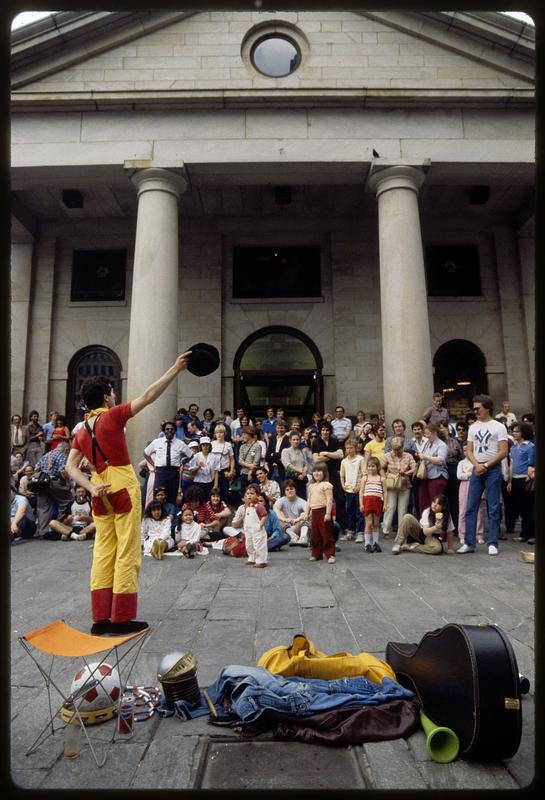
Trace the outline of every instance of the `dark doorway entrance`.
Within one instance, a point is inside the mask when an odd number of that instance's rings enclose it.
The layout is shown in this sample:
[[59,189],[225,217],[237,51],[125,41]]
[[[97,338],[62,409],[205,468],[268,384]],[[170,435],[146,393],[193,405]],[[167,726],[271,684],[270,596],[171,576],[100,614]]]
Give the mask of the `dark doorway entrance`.
[[67,425],[71,429],[78,422],[83,419],[83,413],[80,407],[80,392],[83,381],[88,377],[99,375],[106,377],[111,383],[116,393],[118,405],[121,401],[121,363],[115,352],[109,348],[99,345],[84,347],[72,357],[68,367],[68,374],[66,408]]
[[287,418],[296,417],[309,424],[314,411],[322,412],[323,382],[321,356],[313,341],[299,330],[284,326],[272,326],[255,332],[242,343],[235,357],[234,368],[234,407],[244,406],[253,417],[265,417],[267,406],[282,407]]
[[483,353],[476,345],[469,341],[456,339],[446,342],[438,348],[433,359],[434,371],[434,390],[444,393],[444,404],[448,409],[452,418],[463,416],[472,406],[472,397],[476,394],[489,392],[486,371],[486,361]]

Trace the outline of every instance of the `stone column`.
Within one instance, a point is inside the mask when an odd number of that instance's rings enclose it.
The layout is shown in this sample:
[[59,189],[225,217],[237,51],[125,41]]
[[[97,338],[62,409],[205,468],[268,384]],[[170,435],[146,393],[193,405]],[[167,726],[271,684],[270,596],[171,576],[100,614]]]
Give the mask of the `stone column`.
[[[179,308],[178,297],[178,199],[187,187],[186,179],[167,170],[151,168],[136,172],[131,178],[138,190],[138,209],[133,273],[127,375],[127,400],[133,400],[166,371],[177,357]],[[127,426],[127,440],[132,463],[136,464],[142,457],[142,452],[148,441],[157,435],[162,420],[172,418],[176,410],[177,384],[176,379],[155,402],[142,410]]]
[[[33,248],[33,237],[29,237],[29,241],[12,241],[11,250],[11,397],[10,414],[27,414],[29,409],[24,406],[26,382],[30,300],[31,288]],[[42,417],[43,421],[47,421],[47,409],[41,408]]]
[[412,166],[398,165],[377,168],[368,179],[367,187],[375,192],[378,200],[381,310],[383,380],[385,417],[388,425],[398,416],[404,419],[408,428],[431,403],[433,388],[432,362],[424,262],[417,194],[425,176],[422,170]]
[[532,407],[533,411],[533,400],[535,396],[535,248],[534,219],[533,217],[523,225],[516,232],[518,243],[522,292],[522,304],[524,315],[528,352],[531,387]]

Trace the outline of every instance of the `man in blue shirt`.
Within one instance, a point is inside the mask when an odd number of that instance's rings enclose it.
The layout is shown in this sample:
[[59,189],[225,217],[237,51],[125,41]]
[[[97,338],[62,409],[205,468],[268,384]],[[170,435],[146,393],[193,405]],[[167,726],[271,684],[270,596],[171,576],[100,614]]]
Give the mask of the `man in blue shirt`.
[[15,484],[10,484],[10,538],[11,542],[17,541],[21,538],[29,538],[33,536],[36,531],[36,525],[31,507],[26,497],[17,494]]
[[70,447],[69,442],[62,442],[56,449],[45,454],[38,461],[35,468],[35,473],[45,472],[50,476],[49,488],[37,493],[37,537],[46,539],[57,540],[61,535],[51,531],[49,524],[52,518],[55,505],[58,509],[58,515],[60,520],[70,513],[70,508],[74,498],[68,482],[68,478],[65,468]]
[[266,418],[262,422],[261,427],[263,434],[264,432],[265,440],[268,444],[272,434],[273,436],[276,432],[276,428],[277,420],[274,407],[268,407],[266,410]]
[[531,441],[533,433],[532,425],[525,423],[513,425],[512,432],[515,441],[511,448],[510,453],[509,480],[506,487],[511,496],[511,502],[508,509],[510,515],[506,520],[507,532],[512,533],[517,518],[520,514],[521,520],[521,535],[513,538],[514,542],[534,543],[534,533],[532,521],[532,503],[533,499],[532,492],[528,492],[529,469],[535,461],[535,444]]

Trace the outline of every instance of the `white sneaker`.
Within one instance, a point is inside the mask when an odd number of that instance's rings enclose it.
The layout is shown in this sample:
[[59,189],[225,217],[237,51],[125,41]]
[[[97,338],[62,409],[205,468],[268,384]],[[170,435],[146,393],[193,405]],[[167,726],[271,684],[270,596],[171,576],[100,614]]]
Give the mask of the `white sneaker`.
[[335,556],[332,556],[328,558],[328,563],[332,564],[336,562],[336,560]]
[[64,533],[61,536],[61,541],[65,541],[69,540],[70,537],[71,539],[71,535]]
[[493,556],[498,554],[498,552],[499,552],[497,547],[493,545],[489,545],[488,548],[488,555]]
[[358,533],[356,536],[355,541],[357,543],[363,543],[364,541],[364,537],[362,533]]
[[392,553],[395,554],[399,554],[400,552],[400,545],[398,544],[394,544],[392,548]]
[[456,551],[458,554],[473,553],[475,549],[470,548],[467,544],[464,544]]
[[339,539],[341,541],[346,541],[351,540],[352,537],[350,533],[346,532],[346,533],[340,536]]
[[86,535],[84,534],[78,534],[74,532],[73,531],[70,535],[70,540],[82,541],[86,539]]
[[301,546],[307,547],[308,545],[308,540],[306,536],[301,536],[298,541],[297,544]]

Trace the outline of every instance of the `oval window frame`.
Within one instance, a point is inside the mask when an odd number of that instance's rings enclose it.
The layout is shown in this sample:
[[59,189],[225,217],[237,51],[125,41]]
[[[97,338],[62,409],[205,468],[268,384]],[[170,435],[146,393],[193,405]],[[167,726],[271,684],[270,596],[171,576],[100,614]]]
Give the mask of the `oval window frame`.
[[[241,57],[249,73],[256,78],[273,82],[282,82],[294,78],[304,65],[310,53],[309,43],[305,35],[295,25],[280,20],[274,21],[268,20],[253,26],[244,36],[241,46]],[[262,40],[274,36],[281,37],[293,43],[299,53],[299,62],[296,69],[281,77],[268,75],[255,66],[252,59],[253,50]]]
[[[294,74],[300,68],[302,61],[302,56],[301,49],[294,37],[282,32],[266,32],[255,40],[250,50],[250,61],[254,69],[260,74],[268,78],[281,79]],[[264,43],[272,40],[281,40],[286,41],[292,45],[296,51],[298,59],[295,67],[288,72],[277,75],[272,75],[266,72],[257,65],[254,59],[254,55],[257,48]]]

